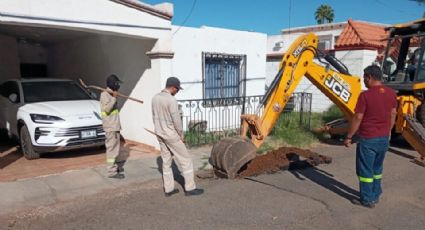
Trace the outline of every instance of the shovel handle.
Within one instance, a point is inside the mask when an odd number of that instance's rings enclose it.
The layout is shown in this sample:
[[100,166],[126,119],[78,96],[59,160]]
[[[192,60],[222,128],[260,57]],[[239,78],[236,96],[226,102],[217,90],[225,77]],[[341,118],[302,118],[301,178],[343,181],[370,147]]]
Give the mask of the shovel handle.
[[[106,91],[110,93],[112,93],[112,91],[98,86],[92,85],[86,85],[84,81],[81,79],[79,79],[79,81],[82,86],[87,89],[88,88],[95,89],[101,91]],[[126,98],[130,100],[138,102],[143,104],[145,102],[142,100],[138,99],[122,94],[118,92],[117,95],[121,97]]]

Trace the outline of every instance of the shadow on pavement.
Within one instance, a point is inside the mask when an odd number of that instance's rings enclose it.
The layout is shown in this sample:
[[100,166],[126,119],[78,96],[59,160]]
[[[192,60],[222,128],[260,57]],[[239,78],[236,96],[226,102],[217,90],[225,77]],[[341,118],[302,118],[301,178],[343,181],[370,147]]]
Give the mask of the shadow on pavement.
[[398,135],[394,136],[394,134],[391,138],[390,143],[391,146],[401,148],[410,150],[414,150],[410,145],[403,137],[404,136]]
[[23,155],[20,151],[19,148],[19,146],[11,146],[11,145],[3,147],[3,144],[2,147],[0,149],[0,169],[2,169],[15,162],[24,156]]
[[15,140],[9,138],[7,134],[4,130],[0,130],[0,169],[2,169],[15,162],[21,158],[23,157],[23,155],[20,150],[19,143]]
[[329,137],[320,137],[318,136],[320,142],[325,144],[337,146],[343,146],[343,137],[327,138]]
[[[390,142],[390,146],[388,150],[388,152],[390,152],[402,157],[412,160],[413,159],[416,157],[402,150],[415,151],[405,139],[400,135],[395,136],[393,135]],[[395,149],[398,148],[400,149]]]
[[300,161],[290,166],[289,170],[297,179],[302,180],[308,179],[313,182],[321,186],[350,201],[354,199],[359,199],[359,192],[344,184],[333,178],[333,175],[328,173],[325,171],[310,165],[306,162]]
[[415,156],[413,156],[404,152],[398,150],[390,147],[388,150],[388,151],[397,155],[411,160],[415,159]]
[[53,159],[64,158],[71,158],[85,156],[92,155],[103,154],[105,153],[105,149],[103,145],[102,147],[95,147],[78,149],[66,151],[55,152],[43,153],[41,156],[41,158]]
[[[172,164],[173,165],[171,165],[173,173],[174,179],[184,190],[184,179],[182,175],[181,175],[179,170],[173,159]],[[157,162],[158,170],[162,176],[162,168],[163,162],[161,157],[160,156],[156,158]]]

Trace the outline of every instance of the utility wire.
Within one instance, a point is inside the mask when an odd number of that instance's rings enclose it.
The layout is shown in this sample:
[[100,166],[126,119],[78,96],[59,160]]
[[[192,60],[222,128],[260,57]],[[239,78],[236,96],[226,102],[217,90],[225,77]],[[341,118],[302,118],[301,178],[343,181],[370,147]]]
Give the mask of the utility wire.
[[400,13],[401,14],[408,14],[412,16],[418,16],[409,12],[407,12],[404,10],[397,9],[396,7],[393,7],[384,2],[380,0],[375,0],[375,2],[385,7],[394,11],[396,11]]
[[288,19],[288,41],[290,40],[291,28],[291,20],[292,4],[292,0],[289,0]]
[[289,33],[291,29],[291,18],[292,4],[292,0],[289,0],[289,15],[288,24],[289,22],[288,28]]
[[194,0],[192,4],[192,6],[188,14],[182,23],[179,27],[173,34],[174,35],[184,26],[187,20],[188,20],[192,13],[194,9],[197,2],[197,0]]

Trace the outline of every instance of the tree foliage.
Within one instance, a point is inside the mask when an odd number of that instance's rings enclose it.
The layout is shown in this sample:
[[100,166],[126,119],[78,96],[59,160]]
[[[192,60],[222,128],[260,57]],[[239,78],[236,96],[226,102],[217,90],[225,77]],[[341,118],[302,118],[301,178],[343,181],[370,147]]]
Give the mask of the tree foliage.
[[334,11],[331,6],[326,4],[321,4],[316,10],[315,14],[315,18],[318,24],[323,24],[327,22],[328,23],[332,23],[334,19]]
[[[425,4],[425,0],[409,0],[412,1],[416,2],[420,5],[421,5]],[[425,13],[424,11],[422,18],[425,18]]]
[[416,2],[420,4],[425,4],[425,0],[409,0],[412,1]]

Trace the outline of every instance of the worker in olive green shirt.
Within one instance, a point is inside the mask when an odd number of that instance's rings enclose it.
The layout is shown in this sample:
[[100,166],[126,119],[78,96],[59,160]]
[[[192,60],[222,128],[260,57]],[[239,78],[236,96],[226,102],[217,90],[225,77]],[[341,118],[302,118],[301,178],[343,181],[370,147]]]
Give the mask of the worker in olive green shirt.
[[118,91],[122,82],[116,75],[112,74],[107,79],[107,90],[102,92],[100,96],[101,112],[103,128],[105,132],[105,137],[106,157],[108,168],[108,177],[120,179],[124,178],[124,167],[125,159],[123,155],[120,151],[120,133],[121,127],[119,114],[119,110],[117,107],[117,97]]

